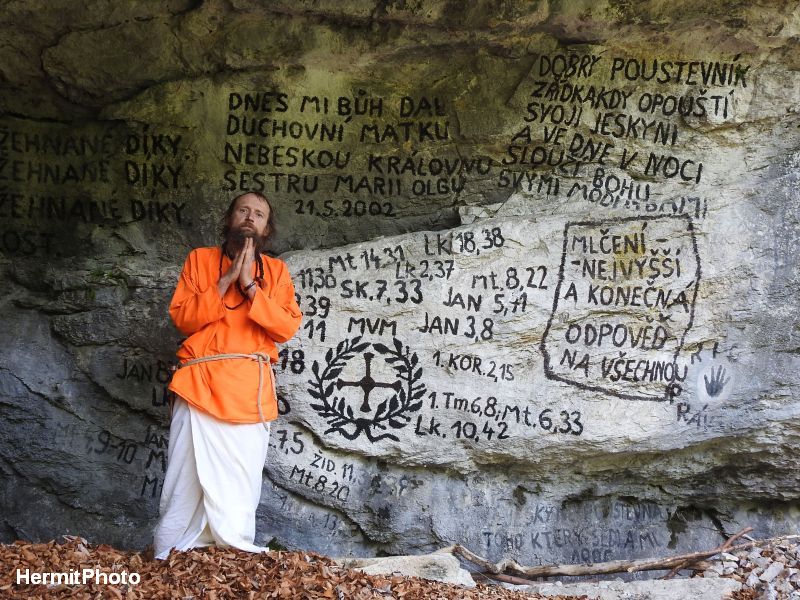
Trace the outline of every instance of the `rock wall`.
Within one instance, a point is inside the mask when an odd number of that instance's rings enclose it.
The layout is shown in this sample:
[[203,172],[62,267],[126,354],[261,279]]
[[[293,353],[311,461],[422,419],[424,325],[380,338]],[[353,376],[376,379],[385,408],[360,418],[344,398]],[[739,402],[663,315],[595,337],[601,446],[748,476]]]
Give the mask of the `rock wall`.
[[457,542],[494,559],[511,556],[524,563],[600,561],[706,547],[747,524],[760,536],[797,530],[800,515],[798,363],[798,201],[800,197],[800,13],[794,3],[540,2],[279,2],[174,0],[170,2],[3,3],[0,49],[0,358],[0,539],[49,539],[68,532],[134,549],[148,545],[167,461],[167,386],[179,338],[165,311],[183,259],[191,247],[218,243],[219,219],[230,198],[244,190],[261,190],[275,200],[279,231],[273,250],[288,262],[305,317],[300,333],[282,347],[277,371],[281,411],[265,471],[257,539],[339,555],[414,554]]

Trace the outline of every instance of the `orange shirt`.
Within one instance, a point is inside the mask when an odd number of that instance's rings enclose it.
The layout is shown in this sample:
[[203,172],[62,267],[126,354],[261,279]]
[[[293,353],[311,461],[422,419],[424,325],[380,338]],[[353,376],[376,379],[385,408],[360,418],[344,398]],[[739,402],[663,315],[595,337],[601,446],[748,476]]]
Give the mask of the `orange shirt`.
[[[295,298],[295,292],[286,264],[280,260],[262,255],[264,269],[263,282],[257,288],[253,301],[243,298],[233,283],[222,300],[219,293],[221,247],[208,247],[193,250],[188,256],[169,308],[170,316],[180,331],[188,336],[176,354],[181,362],[200,357],[228,353],[261,353],[269,355],[272,364],[278,361],[276,342],[287,342],[300,326],[302,315]],[[258,380],[258,363],[247,359],[227,359],[197,364],[177,370],[169,388],[191,404],[221,420],[236,423],[259,423],[257,400]],[[269,365],[264,365],[261,404],[265,421],[277,418],[277,400],[274,395],[268,373]],[[222,274],[230,268],[231,260],[222,255]]]

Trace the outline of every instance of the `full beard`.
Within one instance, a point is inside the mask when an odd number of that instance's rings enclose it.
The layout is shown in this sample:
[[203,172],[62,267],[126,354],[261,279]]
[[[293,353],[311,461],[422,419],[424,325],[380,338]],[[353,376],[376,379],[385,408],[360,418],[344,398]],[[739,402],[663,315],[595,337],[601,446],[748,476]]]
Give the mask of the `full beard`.
[[267,235],[258,236],[254,229],[244,228],[237,228],[229,231],[224,243],[225,252],[231,260],[243,249],[246,239],[252,238],[255,244],[255,253],[258,254],[263,252],[266,246],[267,239]]

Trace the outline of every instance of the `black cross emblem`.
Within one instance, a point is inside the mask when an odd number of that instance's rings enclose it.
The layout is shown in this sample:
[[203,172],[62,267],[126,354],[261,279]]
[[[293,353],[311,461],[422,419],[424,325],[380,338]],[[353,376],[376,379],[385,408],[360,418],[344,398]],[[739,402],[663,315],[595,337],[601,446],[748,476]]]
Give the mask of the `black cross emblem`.
[[338,391],[345,387],[360,387],[364,393],[364,401],[360,408],[361,412],[369,412],[372,410],[369,404],[369,396],[372,390],[376,388],[391,388],[398,392],[401,390],[401,381],[396,381],[390,384],[378,382],[373,379],[371,375],[371,361],[375,355],[371,353],[365,353],[363,354],[366,365],[365,369],[366,373],[360,381],[352,382],[346,381],[339,379],[336,385]]

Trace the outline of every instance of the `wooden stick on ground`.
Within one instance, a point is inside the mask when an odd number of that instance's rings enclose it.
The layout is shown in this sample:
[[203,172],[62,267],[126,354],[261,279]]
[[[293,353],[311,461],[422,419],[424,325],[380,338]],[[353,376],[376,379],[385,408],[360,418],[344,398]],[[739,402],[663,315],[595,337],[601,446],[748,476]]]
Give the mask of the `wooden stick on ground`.
[[[671,569],[686,562],[705,559],[719,553],[719,548],[711,550],[655,559],[622,560],[584,565],[576,564],[528,567],[520,565],[515,560],[507,559],[495,564],[477,555],[460,545],[455,545],[441,550],[461,557],[483,569],[489,574],[509,574],[532,579],[540,577],[598,575],[625,572],[635,572],[647,570],[660,570]],[[766,545],[786,540],[800,539],[800,534],[767,539],[728,547],[726,551],[734,551],[752,548],[756,545]]]
[[[779,537],[753,541],[733,546],[727,548],[726,551],[733,552],[748,549],[758,545],[763,545],[767,546],[784,541],[800,539],[800,535],[789,535]],[[638,568],[629,568],[628,572],[634,572],[638,570],[652,570],[670,568],[664,565],[664,562],[682,557],[673,557],[673,559],[653,559]],[[681,558],[688,559],[696,557],[705,558],[713,555],[716,551],[705,551],[685,555]]]
[[[515,585],[529,585],[533,583],[539,583],[538,581],[530,579],[504,574],[496,574],[483,572],[480,574],[487,578]],[[710,568],[713,564],[713,562],[704,561],[692,562],[693,568],[704,570]]]
[[[715,549],[715,554],[720,554],[723,552],[727,551],[735,540],[740,538],[752,531],[753,527],[746,527],[729,538]],[[681,570],[686,568],[697,560],[687,559],[686,561],[676,566],[661,579],[669,579],[679,572]]]

